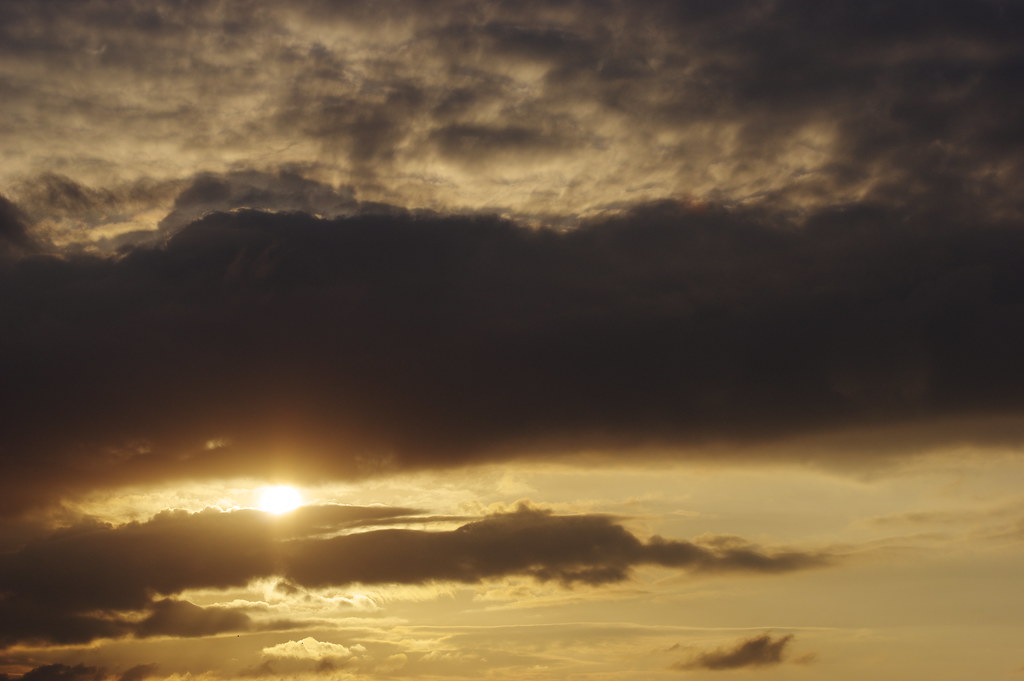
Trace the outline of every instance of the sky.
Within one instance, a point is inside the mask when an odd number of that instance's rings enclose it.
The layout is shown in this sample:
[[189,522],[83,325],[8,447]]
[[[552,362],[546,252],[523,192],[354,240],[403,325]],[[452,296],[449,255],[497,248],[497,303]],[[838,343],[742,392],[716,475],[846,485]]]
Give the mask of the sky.
[[1024,360],[1024,4],[1016,0],[263,0],[0,0],[0,570],[0,681],[465,681],[996,680],[1024,679]]

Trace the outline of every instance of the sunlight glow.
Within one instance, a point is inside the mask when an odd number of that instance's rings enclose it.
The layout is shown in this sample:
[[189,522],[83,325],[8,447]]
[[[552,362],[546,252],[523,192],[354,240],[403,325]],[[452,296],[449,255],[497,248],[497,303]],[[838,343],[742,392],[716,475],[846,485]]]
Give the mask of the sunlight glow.
[[296,488],[285,485],[278,485],[261,488],[259,497],[258,508],[263,511],[276,515],[284,514],[295,509],[301,505],[303,501],[301,493]]

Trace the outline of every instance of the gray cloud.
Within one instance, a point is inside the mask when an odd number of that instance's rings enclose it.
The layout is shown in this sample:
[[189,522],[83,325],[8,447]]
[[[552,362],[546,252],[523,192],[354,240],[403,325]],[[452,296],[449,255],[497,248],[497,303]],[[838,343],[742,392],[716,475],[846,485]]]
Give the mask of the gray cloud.
[[378,582],[417,583],[429,581],[475,582],[511,574],[526,574],[543,581],[555,580],[567,585],[575,583],[600,584],[625,580],[635,565],[652,564],[711,573],[736,572],[784,572],[824,565],[827,557],[803,553],[766,553],[745,543],[723,549],[707,544],[673,541],[655,537],[646,544],[605,516],[557,516],[523,507],[515,513],[491,516],[448,533],[428,533],[410,530],[390,530],[352,534],[321,541],[296,541],[285,548],[294,556],[285,575],[297,583],[314,586],[353,582],[369,583]]
[[158,669],[158,665],[152,664],[141,664],[132,667],[126,670],[118,677],[118,681],[141,681],[155,675]]
[[38,248],[26,230],[25,219],[20,209],[5,197],[0,196],[0,259],[14,259],[31,253]]
[[[273,574],[307,585],[383,579],[472,581],[516,574],[568,584],[616,582],[644,563],[702,572],[781,572],[816,565],[822,557],[762,550],[726,537],[699,543],[637,538],[609,518],[522,513],[486,518],[445,534],[381,528],[421,521],[415,509],[307,509],[269,525],[262,514],[170,514],[118,528],[84,522],[36,541],[26,513],[102,487],[274,474],[287,451],[290,468],[315,481],[590,451],[632,462],[636,453],[677,459],[746,457],[855,467],[949,443],[1019,448],[1024,441],[1024,388],[1019,349],[1024,341],[1024,45],[1024,6],[1000,0],[870,3],[859,0],[566,0],[533,4],[477,0],[253,3],[0,0],[0,150],[0,377],[0,538],[0,641],[79,643],[103,637],[198,635],[259,627],[247,611],[201,608],[173,597],[192,587],[228,587]],[[702,670],[778,661],[790,638],[764,636],[698,658]],[[51,667],[35,669],[36,681],[92,681],[92,668]]]
[[515,160],[524,156],[530,157],[557,150],[568,142],[555,135],[526,127],[515,126],[505,127],[491,127],[474,125],[458,124],[443,127],[431,133],[431,140],[437,144],[443,155],[472,164],[491,161],[496,157],[506,160]]
[[27,642],[81,643],[102,637],[203,636],[230,631],[250,631],[256,626],[244,609],[198,606],[187,601],[155,598],[155,594],[172,595],[188,589],[240,587],[254,579],[282,575],[292,586],[309,588],[361,584],[452,582],[471,583],[518,574],[566,585],[623,582],[638,565],[657,565],[702,573],[780,573],[823,566],[831,559],[823,554],[766,551],[741,541],[695,543],[654,538],[645,543],[607,516],[562,516],[524,507],[513,513],[492,515],[450,531],[378,529],[324,538],[306,538],[325,516],[321,509],[308,509],[303,517],[285,522],[257,511],[162,512],[148,522],[117,526],[82,524],[36,540],[0,559],[0,645]]
[[[366,200],[440,209],[491,207],[524,214],[575,215],[601,206],[684,193],[707,199],[741,201],[768,197],[793,209],[868,198],[891,205],[968,201],[988,215],[1020,215],[1022,88],[1021,9],[1011,2],[956,0],[937,7],[914,1],[876,8],[853,0],[821,6],[803,0],[727,2],[709,10],[705,2],[498,3],[485,1],[432,3],[428,12],[416,2],[327,4],[316,2],[224,8],[215,3],[191,3],[186,10],[153,1],[123,7],[105,3],[2,3],[5,64],[0,71],[13,115],[0,137],[13,152],[3,182],[37,174],[39,167],[95,189],[148,172],[160,180],[183,181],[200,171],[226,174],[314,164]],[[90,86],[66,88],[72,77]]]
[[20,677],[22,681],[98,681],[106,676],[104,670],[94,667],[81,664],[70,666],[58,663],[37,667],[27,672]]
[[59,663],[37,666],[17,678],[6,674],[0,674],[0,681],[66,681],[99,681],[103,679],[117,679],[117,681],[141,681],[154,675],[157,669],[157,665],[143,664],[134,666],[115,676],[111,676],[108,670],[101,668],[79,664],[71,666]]
[[334,187],[304,177],[297,172],[281,169],[274,173],[253,171],[236,171],[222,175],[205,173],[193,178],[190,184],[176,196],[170,213],[159,224],[166,235],[172,234],[207,213],[242,208],[320,214],[330,217],[354,213],[357,205],[353,191],[346,187]]
[[149,615],[137,625],[134,631],[135,635],[141,637],[161,636],[192,637],[209,636],[225,632],[246,631],[251,628],[251,619],[244,613],[234,609],[209,607],[203,608],[186,601],[164,599],[154,602],[151,606]]
[[[148,224],[131,225],[139,214],[167,203],[180,189],[181,182],[156,180],[146,177],[97,188],[80,183],[63,174],[44,172],[19,181],[14,190],[28,236],[36,243],[31,252],[66,253],[88,250],[110,253],[120,248],[155,243],[158,236]],[[223,209],[233,206],[217,206]]]
[[[164,247],[131,249],[118,258],[25,258],[0,267],[5,291],[0,313],[11,329],[0,341],[7,423],[2,436],[6,470],[1,506],[11,513],[79,490],[158,479],[267,474],[278,464],[269,443],[286,443],[311,477],[351,477],[387,470],[458,465],[541,452],[659,448],[684,458],[708,441],[752,448],[797,435],[930,424],[943,439],[1019,444],[1021,432],[1013,426],[971,430],[972,418],[1019,414],[1024,401],[1016,368],[1024,293],[1021,230],[1001,222],[963,224],[956,213],[924,206],[915,215],[868,202],[811,213],[800,221],[766,208],[742,209],[663,202],[562,233],[527,229],[496,218],[393,214],[324,219],[298,213],[213,213],[176,233]],[[854,465],[865,455],[823,447],[816,460],[836,457]],[[900,442],[909,452],[932,444],[908,435]]]
[[691,661],[677,664],[674,668],[681,670],[690,670],[701,669],[715,671],[775,665],[785,662],[785,652],[794,636],[790,635],[775,637],[765,634],[741,642],[730,648],[700,653]]

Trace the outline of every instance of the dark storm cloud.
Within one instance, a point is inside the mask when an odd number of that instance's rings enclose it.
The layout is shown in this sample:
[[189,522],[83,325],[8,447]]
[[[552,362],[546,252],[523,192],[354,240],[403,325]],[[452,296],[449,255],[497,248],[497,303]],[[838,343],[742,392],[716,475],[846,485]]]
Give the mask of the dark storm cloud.
[[20,209],[5,197],[0,196],[0,259],[17,258],[31,253],[37,249],[37,245],[29,235],[24,223],[25,219]]
[[100,668],[80,664],[72,666],[59,663],[35,667],[17,678],[6,674],[0,674],[0,681],[65,681],[98,681],[109,678],[118,681],[141,681],[154,675],[157,669],[157,665],[137,665],[126,670],[118,676],[111,676],[107,670]]
[[[667,2],[589,3],[298,3],[276,6],[0,2],[11,140],[68,135],[31,162],[13,204],[0,204],[0,258],[10,261],[37,252],[47,236],[123,252],[117,259],[30,257],[2,268],[3,466],[1,508],[14,512],[88,487],[163,478],[268,472],[285,456],[308,476],[365,474],[383,469],[458,464],[535,450],[636,447],[678,448],[709,441],[764,442],[772,437],[1018,413],[1022,402],[1013,351],[1021,336],[1019,236],[1010,226],[1022,215],[1022,9],[1018,4],[968,0],[939,3]],[[451,161],[475,195],[527,196],[508,211],[572,210],[627,202],[652,190],[692,192],[710,200],[704,213],[661,203],[559,235],[489,219],[409,217],[402,205],[457,205],[442,170]],[[174,178],[89,185],[68,170],[118,165],[99,152],[121,139],[134,155],[156,139],[183,153],[239,159],[219,172],[180,171]],[[101,233],[146,208],[173,202],[160,233]],[[370,187],[377,200],[394,200],[393,218],[315,219],[364,212],[355,196]],[[289,164],[264,159],[309,143],[326,155]],[[352,176],[352,188],[308,178],[332,163]],[[84,125],[99,139],[86,157],[65,149]],[[540,186],[503,173],[546,167]],[[130,248],[129,243],[172,234],[165,249]],[[210,214],[248,207],[295,215]],[[1018,431],[995,438],[1017,444]]]
[[325,540],[295,541],[284,548],[291,557],[285,573],[292,581],[308,586],[325,586],[351,582],[420,583],[431,581],[473,582],[515,574],[570,585],[574,583],[597,584],[623,581],[635,565],[652,564],[710,573],[743,572],[777,573],[825,565],[826,557],[800,552],[767,554],[748,544],[720,548],[713,545],[665,540],[657,536],[646,544],[606,516],[555,516],[540,510],[521,508],[515,513],[491,516],[448,533],[407,530],[385,530],[352,534]]
[[[365,216],[328,220],[300,214],[214,213],[180,231],[161,249],[135,249],[118,258],[26,258],[0,267],[0,315],[10,329],[0,338],[4,405],[2,506],[9,512],[99,485],[227,475],[269,475],[285,462],[296,477],[353,476],[395,469],[455,465],[559,449],[673,447],[679,456],[706,441],[753,445],[779,438],[838,429],[942,423],[942,437],[978,441],[979,432],[956,431],[956,419],[1019,415],[1024,403],[1017,351],[1024,338],[1024,231],[1007,224],[961,223],[962,215],[922,208],[916,215],[867,203],[809,214],[800,224],[772,211],[661,203],[560,234],[487,217]],[[989,431],[992,441],[1019,443],[1019,430]]]
[[104,670],[94,667],[80,664],[72,666],[61,664],[51,664],[34,668],[20,677],[22,681],[98,681],[106,676]]
[[[135,155],[189,158],[166,172],[180,180],[222,156],[221,172],[264,167],[278,161],[325,163],[350,179],[359,195],[406,205],[463,206],[500,205],[511,212],[561,214],[682,191],[730,202],[767,197],[789,206],[820,206],[865,197],[894,206],[971,201],[978,213],[1021,215],[1024,52],[1020,42],[1024,13],[1019,3],[984,0],[886,3],[743,0],[709,4],[703,0],[511,3],[485,1],[354,3],[134,3],[128,7],[109,1],[83,3],[0,2],[0,50],[9,59],[0,74],[12,113],[4,131],[20,167],[72,176],[94,166],[109,169],[135,163]],[[488,190],[509,190],[509,165],[545,165],[545,177],[525,180],[511,196]],[[96,143],[82,146],[81,129],[88,129]],[[39,157],[22,139],[37,141]]]
[[[152,243],[157,240],[154,232],[143,229],[103,233],[106,226],[128,220],[141,210],[150,209],[154,203],[168,200],[180,191],[181,181],[159,181],[147,178],[96,188],[80,183],[65,175],[47,172],[35,175],[18,183],[16,190],[18,208],[27,227],[25,231],[36,243],[31,252],[55,253],[60,251],[73,252],[87,245],[102,252],[112,252],[122,246]],[[221,209],[231,208],[231,205],[217,205]]]
[[497,156],[509,160],[518,160],[557,150],[569,142],[555,134],[529,128],[516,126],[497,128],[474,125],[450,125],[437,130],[431,134],[431,138],[444,156],[471,164],[493,159]]
[[[368,86],[383,93],[369,96],[363,91],[337,85],[338,80],[345,81],[343,73],[324,74],[316,70],[302,78],[281,103],[273,124],[280,130],[290,134],[296,131],[319,141],[332,153],[345,153],[356,173],[373,176],[376,166],[391,163],[396,149],[414,129],[414,124],[427,102],[417,85],[403,82],[397,65],[392,69],[379,65],[383,79]],[[311,82],[326,77],[331,84],[328,88],[315,87]]]
[[155,675],[159,667],[154,664],[141,664],[132,667],[126,670],[118,677],[118,681],[142,681]]
[[79,643],[102,637],[197,636],[255,629],[251,616],[237,608],[201,607],[186,601],[154,597],[179,593],[188,589],[238,587],[260,577],[284,576],[292,586],[309,588],[361,584],[452,582],[473,583],[517,574],[565,584],[601,584],[626,580],[636,565],[658,565],[700,573],[779,573],[825,565],[829,556],[796,552],[767,552],[734,538],[725,543],[672,541],[656,537],[645,543],[607,516],[560,516],[523,506],[514,513],[491,515],[451,531],[371,530],[322,539],[295,538],[310,534],[288,521],[254,511],[163,512],[144,524],[135,522],[120,526],[83,525],[62,530],[0,557],[0,644],[37,641]]
[[[614,120],[636,133],[631,142],[660,158],[662,168],[677,169],[682,183],[703,184],[707,165],[731,164],[730,171],[715,178],[713,191],[737,198],[766,192],[820,203],[832,197],[867,191],[892,203],[944,200],[948,196],[983,198],[987,208],[1020,212],[1019,189],[1024,179],[1020,160],[1023,54],[1019,40],[1024,14],[1018,4],[966,0],[935,4],[914,2],[878,6],[860,2],[822,3],[789,0],[782,2],[660,2],[606,3],[586,9],[578,6],[508,8],[493,21],[452,23],[439,30],[438,52],[457,64],[470,53],[479,69],[501,72],[524,59],[544,71],[544,86],[529,102],[532,121],[544,123],[570,111],[574,125],[595,131]],[[507,126],[524,104],[509,91],[503,119]],[[674,131],[683,138],[678,143],[647,146],[649,138]],[[813,162],[796,158],[803,148],[823,151],[827,158]],[[722,145],[714,136],[727,128],[736,132],[735,144]],[[602,108],[602,116],[588,119],[577,108],[581,105]]]
[[207,213],[242,208],[321,214],[330,217],[353,212],[357,204],[351,188],[332,186],[306,178],[296,171],[281,169],[276,172],[236,171],[222,175],[203,173],[194,178],[176,197],[171,211],[161,222],[161,229],[169,235]]
[[[31,593],[34,604],[82,612],[110,609],[137,610],[149,603],[151,593],[174,594],[193,587],[223,588],[241,586],[258,577],[275,573],[278,557],[271,545],[272,538],[302,537],[324,532],[327,528],[338,531],[393,518],[406,513],[407,509],[362,508],[330,505],[304,508],[278,520],[254,509],[227,513],[211,510],[195,514],[178,511],[164,511],[145,523],[134,522],[116,527],[100,523],[79,523],[2,557],[0,592],[17,584],[17,593]],[[67,579],[67,566],[78,565],[73,579]],[[168,602],[166,616],[175,614],[176,605]]]
[[[717,74],[732,102],[759,114],[745,122],[743,142],[755,154],[788,126],[827,116],[837,123],[838,143],[831,167],[821,173],[833,187],[840,187],[860,173],[874,178],[871,195],[892,204],[943,201],[945,196],[971,197],[978,203],[1020,211],[1020,202],[1005,193],[1009,187],[1019,187],[1022,178],[1019,152],[1022,129],[1019,117],[1005,113],[1022,109],[1019,84],[1024,74],[1017,35],[1024,19],[1020,5],[988,2],[898,3],[884,6],[861,3],[818,4],[787,1],[776,6],[771,18],[778,23],[753,21],[715,48],[741,56],[740,70]],[[1003,167],[1007,173],[995,178],[993,168]]]
[[246,631],[251,628],[251,619],[243,612],[226,608],[203,608],[186,601],[163,599],[152,604],[149,615],[137,625],[134,631],[135,635],[141,637],[161,636],[190,637],[209,636],[225,632]]
[[785,660],[785,651],[794,636],[788,635],[773,638],[769,633],[740,642],[733,647],[699,654],[694,660],[676,665],[675,669],[686,670],[702,669],[707,670],[727,670],[751,667],[760,667],[779,664]]
[[115,203],[116,199],[109,191],[92,189],[84,186],[65,176],[51,173],[46,173],[32,179],[29,185],[29,203],[39,206],[38,210],[45,206],[60,213],[79,216],[89,213],[98,208],[104,208]]

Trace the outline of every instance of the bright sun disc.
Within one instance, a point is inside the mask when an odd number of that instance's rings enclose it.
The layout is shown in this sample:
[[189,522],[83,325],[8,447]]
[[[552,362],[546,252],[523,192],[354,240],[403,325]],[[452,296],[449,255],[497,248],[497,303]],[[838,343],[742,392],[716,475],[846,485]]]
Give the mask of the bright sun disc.
[[260,492],[258,508],[263,511],[277,515],[291,511],[300,506],[302,502],[302,496],[296,488],[284,485],[263,487]]

